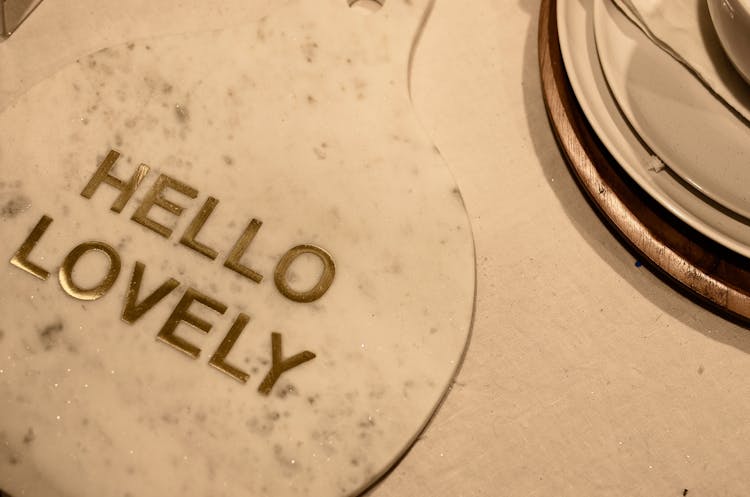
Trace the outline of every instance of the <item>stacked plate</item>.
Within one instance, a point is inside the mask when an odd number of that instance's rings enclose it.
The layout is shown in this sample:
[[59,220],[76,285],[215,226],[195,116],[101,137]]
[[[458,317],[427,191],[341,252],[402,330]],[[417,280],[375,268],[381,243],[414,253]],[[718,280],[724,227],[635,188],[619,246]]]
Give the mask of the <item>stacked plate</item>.
[[567,75],[579,104],[597,136],[623,169],[644,191],[681,220],[702,234],[743,256],[750,256],[750,128],[739,113],[719,99],[691,72],[656,45],[609,0],[558,0],[556,10],[560,47]]
[[[602,216],[639,258],[677,288],[722,314],[750,324],[750,192],[744,187],[750,183],[750,88],[725,59],[714,65],[716,53],[724,56],[702,0],[691,0],[690,11],[675,12],[676,4],[643,3],[639,0],[542,0],[539,30],[539,59],[543,93],[551,126],[578,182]],[[664,25],[674,29],[675,41],[693,44],[687,60],[660,36]],[[686,36],[687,17],[698,37]],[[638,4],[652,10],[634,12]],[[672,11],[666,15],[658,14],[661,8]]]

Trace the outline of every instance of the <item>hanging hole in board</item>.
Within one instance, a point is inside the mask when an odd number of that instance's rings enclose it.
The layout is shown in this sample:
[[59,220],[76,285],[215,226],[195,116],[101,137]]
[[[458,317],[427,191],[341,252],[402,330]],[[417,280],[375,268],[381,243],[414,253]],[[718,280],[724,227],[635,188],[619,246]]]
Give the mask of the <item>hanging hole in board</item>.
[[354,7],[365,10],[371,12],[375,12],[382,7],[385,0],[347,0],[350,7]]
[[43,0],[0,0],[0,41],[8,37],[19,27],[41,2]]

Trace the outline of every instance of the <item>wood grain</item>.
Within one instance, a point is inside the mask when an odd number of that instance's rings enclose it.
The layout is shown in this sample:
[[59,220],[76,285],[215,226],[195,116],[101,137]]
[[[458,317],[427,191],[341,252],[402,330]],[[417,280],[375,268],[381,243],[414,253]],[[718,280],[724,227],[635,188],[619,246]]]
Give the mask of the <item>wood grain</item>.
[[634,252],[641,261],[678,290],[723,316],[746,324],[750,323],[750,260],[709,239],[674,216],[639,187],[625,172],[603,146],[588,123],[567,79],[560,50],[556,18],[556,0],[542,0],[538,36],[538,53],[544,99],[550,123],[559,145],[575,178],[592,205],[615,234]]

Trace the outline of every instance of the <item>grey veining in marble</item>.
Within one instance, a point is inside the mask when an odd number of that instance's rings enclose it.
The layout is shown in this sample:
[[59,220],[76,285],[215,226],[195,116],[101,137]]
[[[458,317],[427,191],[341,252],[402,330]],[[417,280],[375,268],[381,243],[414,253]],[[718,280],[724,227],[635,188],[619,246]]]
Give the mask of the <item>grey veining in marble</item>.
[[[420,432],[453,378],[469,334],[474,294],[474,255],[469,223],[453,178],[414,117],[407,95],[406,59],[422,3],[390,0],[376,14],[351,10],[341,0],[286,3],[252,26],[128,43],[84,57],[32,89],[0,116],[0,343],[0,487],[16,496],[260,496],[349,495],[359,492],[390,467]],[[290,248],[313,245],[336,266],[330,286],[323,281],[325,256],[290,252]],[[145,175],[130,197],[121,192],[138,167]],[[112,165],[107,174],[124,182],[91,182],[96,172]],[[92,240],[112,249],[108,254],[84,244],[76,261],[74,248]],[[289,289],[315,298],[308,302],[289,296]],[[293,260],[277,282],[283,258]],[[102,283],[108,273],[114,278],[111,287]]]

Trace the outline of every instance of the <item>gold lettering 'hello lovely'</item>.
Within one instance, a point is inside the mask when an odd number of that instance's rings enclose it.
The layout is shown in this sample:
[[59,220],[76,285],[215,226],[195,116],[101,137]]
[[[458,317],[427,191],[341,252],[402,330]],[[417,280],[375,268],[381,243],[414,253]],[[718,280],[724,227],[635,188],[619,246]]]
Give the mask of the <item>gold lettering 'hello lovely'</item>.
[[[122,264],[120,253],[105,241],[89,240],[74,246],[63,259],[57,269],[59,283],[64,293],[77,300],[94,301],[105,296],[114,286],[121,272]],[[273,280],[280,295],[297,305],[320,299],[331,288],[336,272],[333,257],[324,249],[310,243],[295,246],[279,256]],[[183,288],[180,299],[156,335],[156,339],[193,359],[198,359],[202,351],[186,331],[192,329],[207,335],[215,328],[215,323],[206,318],[206,310],[218,320],[228,312],[227,305],[195,288]],[[151,185],[130,216],[132,221],[166,239],[172,238],[178,220],[190,207],[191,202],[199,197],[198,189],[166,174],[160,174]],[[110,206],[112,212],[120,215],[146,180],[152,168],[142,163],[124,180],[114,172],[120,153],[110,149],[80,193],[83,198],[91,199],[104,184],[119,192]],[[120,319],[132,326],[182,285],[177,279],[169,278],[156,287],[142,288],[147,266],[136,260],[125,293]],[[34,253],[53,221],[51,217],[43,214],[9,261],[12,265],[45,282],[49,278],[51,269],[43,267],[41,261],[48,259],[43,248]],[[260,285],[264,276],[252,266],[251,248],[264,223],[253,217],[223,258],[222,266]],[[252,318],[247,314],[239,311],[227,332],[208,361],[209,365],[241,383],[246,383],[251,376],[231,362],[230,354]],[[282,354],[282,335],[274,330],[270,336],[270,368],[256,389],[263,395],[268,395],[281,376],[316,357],[312,351],[303,350],[285,358]],[[219,202],[217,198],[208,196],[179,237],[179,245],[191,249],[213,262],[220,257],[220,251],[208,244],[200,235],[205,226],[209,224]],[[296,289],[290,285],[288,277],[291,265],[303,254],[310,254],[322,261],[323,269],[316,284],[308,288]],[[105,256],[106,266],[94,283],[83,283],[76,276],[90,271],[77,273],[76,269],[86,265],[89,253]]]

